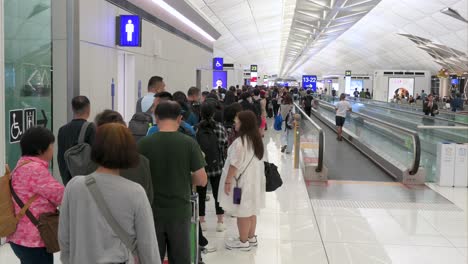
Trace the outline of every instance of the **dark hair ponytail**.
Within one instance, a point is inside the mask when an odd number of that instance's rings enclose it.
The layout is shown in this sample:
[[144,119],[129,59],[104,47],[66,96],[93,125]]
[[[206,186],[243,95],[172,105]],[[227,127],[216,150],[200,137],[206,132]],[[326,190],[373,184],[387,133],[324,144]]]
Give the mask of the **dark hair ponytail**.
[[216,107],[214,103],[208,102],[205,101],[201,106],[200,110],[201,114],[201,121],[199,125],[199,127],[208,128],[214,129],[216,126],[216,124],[214,120],[214,116],[216,112]]

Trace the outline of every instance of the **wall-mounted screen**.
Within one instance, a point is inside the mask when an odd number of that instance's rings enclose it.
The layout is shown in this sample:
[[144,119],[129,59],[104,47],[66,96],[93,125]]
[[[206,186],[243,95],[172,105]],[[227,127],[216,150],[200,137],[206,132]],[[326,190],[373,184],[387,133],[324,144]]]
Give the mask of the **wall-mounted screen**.
[[389,78],[388,99],[389,103],[397,94],[400,98],[405,97],[409,97],[410,95],[414,95],[414,78]]
[[363,80],[361,80],[351,79],[351,83],[350,87],[346,89],[345,93],[350,95],[354,95],[353,94],[356,88],[360,93],[363,87]]
[[219,87],[226,88],[227,84],[227,71],[213,71],[213,82],[212,84],[214,89]]

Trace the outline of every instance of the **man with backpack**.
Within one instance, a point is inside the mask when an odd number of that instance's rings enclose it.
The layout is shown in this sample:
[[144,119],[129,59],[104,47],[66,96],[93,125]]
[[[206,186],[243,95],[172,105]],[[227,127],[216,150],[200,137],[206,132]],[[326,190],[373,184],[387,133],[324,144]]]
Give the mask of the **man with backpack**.
[[164,92],[165,88],[165,84],[162,77],[154,76],[149,79],[148,85],[148,92],[145,96],[138,99],[136,109],[136,113],[132,117],[129,123],[129,128],[136,141],[138,141],[146,135],[149,127],[151,127],[154,123],[153,113],[154,107],[154,96],[158,93]]
[[136,109],[136,113],[141,113],[139,112],[147,113],[148,111],[151,113],[155,94],[166,91],[165,90],[165,84],[162,77],[156,76],[154,76],[149,79],[147,90],[148,88],[148,92],[145,96],[138,99]]
[[303,99],[302,103],[304,107],[304,109],[306,113],[309,117],[311,116],[311,112],[312,106],[313,96],[311,94],[311,90],[307,90],[306,95]]
[[[95,125],[86,121],[90,115],[90,100],[85,96],[78,96],[72,99],[72,108],[74,116],[72,121],[60,128],[58,134],[58,152],[57,159],[62,180],[62,184],[66,185],[74,175],[70,171],[70,169],[66,162],[67,157],[66,152],[73,147],[79,144],[91,146],[93,144],[96,131]],[[78,142],[81,138],[82,142]],[[79,151],[76,155],[79,156]]]

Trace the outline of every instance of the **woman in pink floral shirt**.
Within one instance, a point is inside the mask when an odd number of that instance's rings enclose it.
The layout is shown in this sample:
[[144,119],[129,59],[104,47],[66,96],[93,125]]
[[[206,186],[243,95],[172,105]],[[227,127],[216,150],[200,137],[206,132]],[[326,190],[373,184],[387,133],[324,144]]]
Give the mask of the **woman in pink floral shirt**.
[[[20,143],[22,155],[12,175],[12,184],[14,191],[25,204],[33,195],[37,195],[37,199],[34,201],[29,209],[33,215],[37,218],[42,214],[48,212],[54,212],[61,203],[64,191],[64,186],[52,177],[49,171],[48,166],[53,157],[54,135],[47,128],[35,127],[26,131],[22,138]],[[20,260],[22,264],[46,264],[53,263],[53,255],[46,252],[45,246],[43,241],[36,226],[31,222],[26,215],[18,223],[16,232],[8,237],[7,240],[10,244],[13,251]],[[20,212],[20,208],[14,201],[15,213]]]

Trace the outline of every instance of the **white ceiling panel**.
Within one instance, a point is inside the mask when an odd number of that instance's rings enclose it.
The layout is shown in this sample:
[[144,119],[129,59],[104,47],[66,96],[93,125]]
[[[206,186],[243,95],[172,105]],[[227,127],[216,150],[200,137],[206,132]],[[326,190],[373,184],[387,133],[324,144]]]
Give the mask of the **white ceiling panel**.
[[293,76],[298,77],[304,73],[321,75],[342,74],[347,70],[363,74],[372,74],[375,69],[429,70],[434,73],[442,67],[447,67],[453,71],[468,70],[468,56],[468,24],[440,12],[443,9],[449,7],[455,10],[464,18],[468,20],[468,0],[340,0],[186,0],[223,35],[214,44],[215,56],[223,56],[230,62],[243,65],[258,64],[262,74],[278,74],[284,77]]

